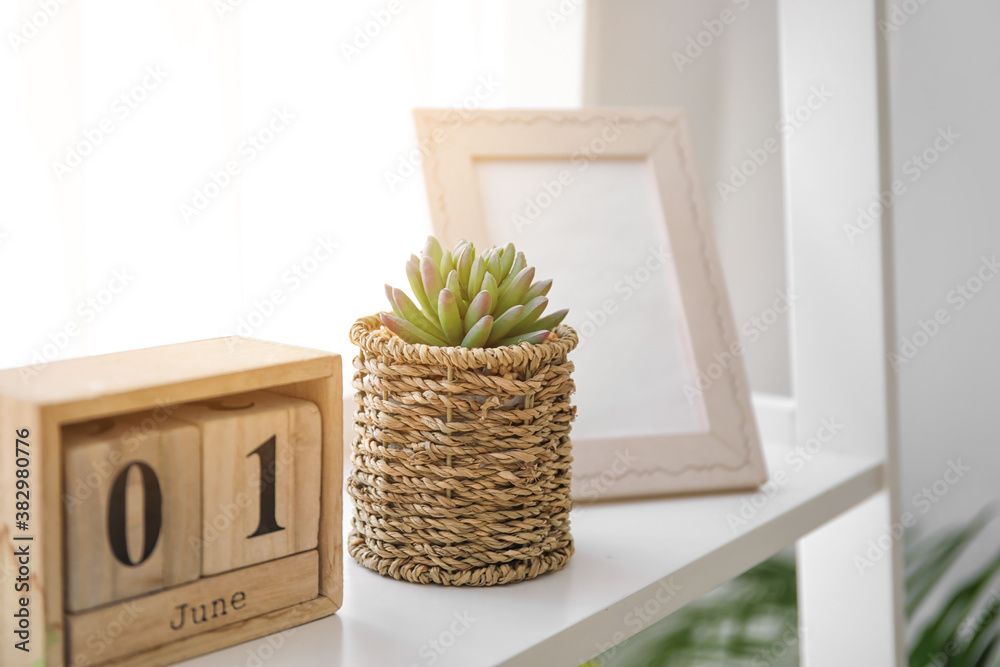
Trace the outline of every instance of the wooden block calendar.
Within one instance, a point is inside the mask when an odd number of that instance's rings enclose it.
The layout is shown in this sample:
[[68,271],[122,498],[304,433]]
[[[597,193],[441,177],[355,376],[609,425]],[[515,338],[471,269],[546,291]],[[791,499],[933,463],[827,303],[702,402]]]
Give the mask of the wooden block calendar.
[[340,607],[342,592],[341,552],[342,434],[341,361],[337,355],[250,339],[225,338],[74,360],[0,372],[0,631],[0,666],[165,665],[330,615]]

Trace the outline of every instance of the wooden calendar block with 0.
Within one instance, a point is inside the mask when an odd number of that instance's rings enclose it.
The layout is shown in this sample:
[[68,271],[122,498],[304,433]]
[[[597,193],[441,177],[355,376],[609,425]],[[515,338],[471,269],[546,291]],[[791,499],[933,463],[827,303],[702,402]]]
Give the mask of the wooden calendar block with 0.
[[66,519],[66,551],[74,556],[67,559],[66,610],[75,612],[198,579],[202,572],[200,540],[202,527],[200,442],[197,427],[168,418],[169,410],[160,410],[70,425],[62,429],[65,467],[63,503]]

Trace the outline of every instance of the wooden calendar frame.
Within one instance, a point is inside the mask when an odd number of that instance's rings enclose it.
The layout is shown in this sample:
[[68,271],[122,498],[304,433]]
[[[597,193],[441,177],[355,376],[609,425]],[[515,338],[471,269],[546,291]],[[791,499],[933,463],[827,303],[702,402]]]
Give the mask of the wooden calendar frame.
[[[246,338],[229,337],[64,361],[0,372],[0,550],[0,606],[5,611],[0,619],[0,664],[12,667],[69,666],[64,605],[64,535],[61,502],[63,479],[61,425],[125,414],[159,407],[264,389],[311,401],[318,406],[322,420],[322,458],[319,537],[319,594],[318,598],[99,664],[157,666],[170,664],[334,614],[342,604],[342,388],[340,355]],[[15,650],[11,613],[23,593],[16,593],[11,575],[16,575],[15,546],[14,527],[15,431],[29,428],[31,508],[30,528],[32,556],[30,560],[30,653]]]

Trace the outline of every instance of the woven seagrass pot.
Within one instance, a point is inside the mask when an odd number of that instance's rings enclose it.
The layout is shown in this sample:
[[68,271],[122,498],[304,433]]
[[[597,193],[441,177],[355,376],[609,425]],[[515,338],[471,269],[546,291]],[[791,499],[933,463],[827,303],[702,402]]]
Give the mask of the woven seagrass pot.
[[570,405],[573,365],[566,357],[579,341],[570,326],[557,327],[555,341],[498,348],[472,349],[408,344],[385,330],[376,316],[359,319],[350,330],[351,341],[359,347],[353,379],[357,408],[348,491],[355,502],[348,551],[356,561],[382,575],[417,583],[486,586],[527,580],[564,567],[574,551],[569,524],[571,447],[570,430],[576,409]]

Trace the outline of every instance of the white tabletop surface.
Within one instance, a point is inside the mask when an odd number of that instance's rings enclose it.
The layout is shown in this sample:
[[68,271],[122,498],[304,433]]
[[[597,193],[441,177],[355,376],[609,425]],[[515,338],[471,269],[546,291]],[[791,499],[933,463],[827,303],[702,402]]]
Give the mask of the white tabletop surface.
[[[574,667],[718,586],[880,490],[882,462],[825,453],[801,465],[788,462],[786,447],[765,448],[773,480],[784,470],[784,484],[773,486],[773,494],[730,494],[625,502],[576,508],[571,518],[577,552],[563,571],[518,584],[488,588],[451,588],[415,585],[384,578],[362,567],[345,554],[345,597],[343,607],[335,616],[188,661],[186,667],[244,666],[249,667],[488,667]],[[747,523],[732,525],[742,509]]]

